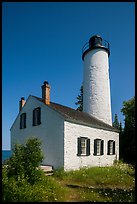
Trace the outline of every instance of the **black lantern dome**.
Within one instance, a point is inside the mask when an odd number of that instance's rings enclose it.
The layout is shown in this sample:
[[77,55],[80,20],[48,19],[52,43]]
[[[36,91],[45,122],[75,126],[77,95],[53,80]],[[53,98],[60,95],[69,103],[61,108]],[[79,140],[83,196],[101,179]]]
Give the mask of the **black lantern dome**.
[[100,48],[105,49],[108,53],[108,57],[110,54],[109,43],[105,40],[103,40],[99,35],[95,35],[93,36],[89,39],[89,43],[88,41],[83,47],[82,52],[82,58],[84,61],[84,57],[87,52],[93,49]]

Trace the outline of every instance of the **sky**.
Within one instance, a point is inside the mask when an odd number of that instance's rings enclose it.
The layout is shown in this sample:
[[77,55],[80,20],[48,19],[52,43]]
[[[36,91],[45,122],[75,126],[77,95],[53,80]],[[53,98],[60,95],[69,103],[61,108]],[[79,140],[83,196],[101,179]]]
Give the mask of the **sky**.
[[51,101],[76,109],[77,107],[75,104],[77,95],[79,94],[83,79],[83,71],[82,48],[92,35],[99,35],[110,43],[109,71],[110,77],[112,120],[117,113],[119,119],[124,127],[124,117],[121,111],[123,105],[123,101],[127,101],[135,95],[135,2],[3,2],[2,5],[2,149],[6,150],[11,148],[10,129],[19,112],[19,101],[22,96],[27,99],[29,95],[33,95],[41,97],[41,87],[44,81],[48,81],[51,87]]

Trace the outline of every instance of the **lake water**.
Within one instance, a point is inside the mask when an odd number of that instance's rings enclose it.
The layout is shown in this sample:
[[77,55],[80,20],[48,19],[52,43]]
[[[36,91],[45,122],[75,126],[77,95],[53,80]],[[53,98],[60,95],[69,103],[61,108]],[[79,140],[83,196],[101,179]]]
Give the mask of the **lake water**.
[[7,159],[11,157],[12,153],[12,151],[10,150],[2,150],[2,162]]

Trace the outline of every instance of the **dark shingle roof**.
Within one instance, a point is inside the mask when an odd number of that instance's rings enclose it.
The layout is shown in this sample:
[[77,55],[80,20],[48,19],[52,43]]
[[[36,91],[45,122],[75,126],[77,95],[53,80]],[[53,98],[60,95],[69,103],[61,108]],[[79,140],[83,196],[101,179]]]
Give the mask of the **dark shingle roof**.
[[[75,123],[82,124],[88,126],[99,128],[111,131],[118,132],[119,132],[119,130],[115,128],[110,125],[109,125],[94,117],[84,112],[73,109],[69,107],[66,107],[66,106],[51,102],[49,103],[51,104],[47,106],[49,107],[56,111],[64,117],[64,119]],[[33,97],[35,98],[42,102],[43,102],[41,98],[34,96]]]

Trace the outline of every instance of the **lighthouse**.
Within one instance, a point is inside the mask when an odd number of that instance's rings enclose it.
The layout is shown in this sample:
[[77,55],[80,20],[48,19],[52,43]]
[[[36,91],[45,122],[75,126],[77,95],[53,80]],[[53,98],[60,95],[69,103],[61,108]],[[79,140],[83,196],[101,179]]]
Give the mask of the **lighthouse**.
[[89,39],[88,43],[85,44],[82,51],[82,58],[84,66],[83,77],[83,111],[112,126],[111,106],[110,88],[109,71],[109,58],[110,52],[109,43],[98,35],[94,35]]

